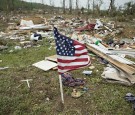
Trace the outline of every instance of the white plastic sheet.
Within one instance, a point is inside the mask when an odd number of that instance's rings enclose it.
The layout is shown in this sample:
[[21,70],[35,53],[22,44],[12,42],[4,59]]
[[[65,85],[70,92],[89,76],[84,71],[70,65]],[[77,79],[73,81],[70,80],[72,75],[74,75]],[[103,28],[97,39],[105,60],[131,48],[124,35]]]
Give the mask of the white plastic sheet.
[[57,63],[52,62],[47,60],[44,60],[40,61],[36,63],[33,64],[33,66],[34,66],[45,71],[47,71],[57,66]]

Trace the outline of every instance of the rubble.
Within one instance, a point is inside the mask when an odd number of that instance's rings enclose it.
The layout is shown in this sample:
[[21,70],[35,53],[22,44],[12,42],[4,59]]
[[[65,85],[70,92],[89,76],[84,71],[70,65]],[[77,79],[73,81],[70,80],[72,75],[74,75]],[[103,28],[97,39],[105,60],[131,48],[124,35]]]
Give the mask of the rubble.
[[130,65],[134,65],[134,62],[128,60],[117,55],[111,54],[109,51],[102,48],[94,44],[87,44],[87,48],[91,51],[98,55],[99,56],[105,59],[106,60],[120,71],[122,71],[125,75],[126,73],[126,78],[131,82],[129,83],[134,84],[135,82],[135,75],[134,77],[135,73],[135,68],[132,66]]
[[104,71],[101,76],[102,77],[108,82],[114,83],[118,83],[130,86],[132,84],[127,80],[125,75],[115,68],[111,66],[108,67],[104,68]]
[[27,79],[25,80],[21,80],[23,83],[25,81],[27,84],[28,88],[30,88],[29,80],[30,81],[34,80],[32,79]]
[[91,75],[92,73],[92,71],[84,70],[82,73],[85,75]]
[[19,46],[15,46],[14,49],[16,50],[20,50],[23,49]]
[[[100,19],[87,19],[87,20],[80,17],[72,18],[65,18],[61,16],[55,16],[51,18],[47,18],[42,16],[34,16],[30,17],[23,16],[25,17],[19,16],[12,16],[10,20],[10,23],[8,23],[8,27],[6,31],[1,31],[0,34],[0,40],[4,40],[14,42],[13,47],[15,48],[10,50],[9,52],[13,52],[13,50],[20,50],[24,48],[26,48],[35,47],[35,42],[32,41],[36,41],[36,47],[41,46],[42,45],[37,42],[38,41],[42,40],[44,43],[44,40],[48,40],[49,46],[48,50],[52,50],[55,46],[53,34],[52,29],[53,25],[59,28],[63,34],[69,37],[82,43],[86,43],[87,48],[94,53],[107,62],[106,64],[108,63],[112,65],[114,71],[110,71],[113,73],[117,73],[116,71],[124,72],[124,74],[128,76],[125,77],[130,81],[129,83],[125,82],[128,84],[134,84],[135,82],[134,73],[135,75],[135,69],[134,67],[135,63],[124,58],[122,58],[126,55],[132,56],[134,59],[135,55],[133,48],[134,50],[135,48],[135,37],[133,36],[129,38],[123,37],[122,36],[119,40],[117,36],[123,34],[125,28],[124,27],[120,25],[120,26],[114,21],[107,21]],[[45,60],[39,62],[34,64],[33,65],[37,67],[46,71],[50,70],[51,69],[57,69],[57,59],[56,55],[48,57],[45,57]],[[0,50],[2,50],[10,48],[11,47],[6,44],[1,43],[0,46]],[[97,67],[94,66],[90,66],[89,69],[93,69]],[[104,74],[104,78],[108,79],[108,75]],[[89,71],[85,71],[82,73],[86,74],[90,72]],[[118,77],[119,79],[123,79],[125,80],[126,79],[122,77]],[[49,65],[47,64],[51,65],[49,67],[44,65]],[[3,20],[5,20],[4,17]]]
[[0,67],[0,70],[4,70],[10,68],[8,67]]
[[3,45],[0,45],[0,51],[3,50],[8,49],[8,47]]

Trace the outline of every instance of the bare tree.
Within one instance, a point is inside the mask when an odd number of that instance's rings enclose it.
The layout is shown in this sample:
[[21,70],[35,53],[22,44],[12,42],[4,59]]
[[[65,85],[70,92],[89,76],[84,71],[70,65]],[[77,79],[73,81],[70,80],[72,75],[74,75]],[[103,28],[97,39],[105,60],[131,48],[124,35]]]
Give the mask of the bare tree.
[[76,8],[77,12],[79,7],[78,6],[79,2],[78,4],[79,0],[76,0]]
[[21,9],[24,9],[24,0],[21,0]]
[[43,9],[44,7],[44,0],[41,0],[42,6]]
[[100,10],[101,5],[103,4],[103,0],[98,0],[98,5]]
[[31,1],[31,9],[33,9],[32,0]]
[[52,0],[49,0],[50,4],[51,7],[53,3],[52,4]]
[[13,11],[14,9],[14,0],[11,0],[11,7]]
[[6,6],[7,14],[9,11],[9,2],[10,1],[6,0]]
[[76,0],[76,12],[79,16],[80,15],[79,8],[79,0]]
[[127,14],[132,15],[135,11],[135,3],[134,3],[130,1],[131,2],[128,2],[124,4],[125,8],[125,12],[124,10],[125,14]]
[[54,1],[52,1],[52,5],[53,9],[52,7],[52,12],[55,13],[55,6]]
[[63,3],[63,12],[65,15],[65,0],[63,0],[62,5]]
[[44,5],[45,4],[45,0],[41,0],[41,3]]
[[115,4],[115,0],[110,0],[110,5],[109,6],[108,13],[113,12],[113,11],[115,7],[114,2]]
[[81,13],[84,14],[84,7],[81,8]]
[[[42,10],[43,10],[43,12],[45,13],[47,9],[46,9],[46,7],[45,7],[45,0],[41,0],[41,3],[42,3]],[[46,10],[45,9],[46,9]]]
[[90,13],[90,0],[87,0],[87,4],[88,14]]
[[72,15],[72,0],[69,0],[69,11]]
[[93,0],[93,15],[94,13],[95,1]]
[[98,14],[100,14],[100,10],[102,3],[103,5],[103,0],[97,0],[96,9]]
[[54,1],[53,0],[49,0],[50,4],[51,7],[52,5],[52,9],[50,9],[50,12],[53,13],[54,11]]

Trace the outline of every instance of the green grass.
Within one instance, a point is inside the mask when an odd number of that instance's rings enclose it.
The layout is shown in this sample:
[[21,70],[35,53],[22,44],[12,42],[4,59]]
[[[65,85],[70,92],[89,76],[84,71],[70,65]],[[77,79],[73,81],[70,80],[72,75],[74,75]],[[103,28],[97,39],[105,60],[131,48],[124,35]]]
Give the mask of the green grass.
[[[12,48],[11,46],[9,50],[1,52],[0,59],[3,62],[0,62],[0,67],[8,66],[10,68],[5,70],[0,70],[0,115],[97,115],[133,115],[132,105],[126,102],[124,98],[125,94],[129,92],[135,94],[134,86],[129,87],[118,84],[114,84],[108,83],[103,82],[101,75],[102,74],[104,65],[99,63],[96,58],[91,62],[95,67],[91,76],[86,76],[82,74],[83,70],[89,70],[88,67],[77,70],[71,72],[73,77],[78,78],[85,78],[86,83],[85,85],[89,90],[83,95],[79,98],[75,99],[71,97],[71,93],[73,88],[64,87],[64,96],[65,100],[64,109],[60,102],[61,102],[59,88],[59,84],[58,75],[57,71],[49,70],[51,71],[45,72],[32,66],[33,63],[43,60],[46,56],[50,56],[55,54],[55,49],[49,50],[50,45],[46,40],[42,42],[40,47],[35,47],[21,50],[10,53],[9,52]],[[30,83],[30,90],[27,86],[26,82],[20,82],[25,79],[34,79]],[[81,89],[78,86],[77,89]],[[49,101],[46,99],[49,98]]]

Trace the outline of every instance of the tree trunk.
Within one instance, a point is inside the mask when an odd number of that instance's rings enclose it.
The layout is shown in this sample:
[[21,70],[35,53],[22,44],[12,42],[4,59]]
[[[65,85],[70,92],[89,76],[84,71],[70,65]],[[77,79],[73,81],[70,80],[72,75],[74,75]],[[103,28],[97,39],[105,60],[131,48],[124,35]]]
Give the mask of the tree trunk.
[[78,13],[78,0],[76,0],[76,9]]
[[94,0],[93,1],[93,16],[94,14],[94,8],[95,4]]
[[7,14],[9,11],[9,2],[10,1],[6,0],[6,6]]
[[90,0],[87,0],[87,4],[88,6],[87,7],[88,11],[87,11],[89,15],[90,11]]
[[31,11],[33,9],[32,2],[32,0],[31,1]]
[[63,0],[63,12],[65,15],[65,0]]
[[11,0],[11,7],[13,11],[14,9],[14,0]]
[[113,12],[115,4],[114,6],[114,4],[115,0],[110,0],[110,5],[109,6],[108,13],[112,14],[111,13]]
[[69,0],[69,13],[72,14],[72,0]]

